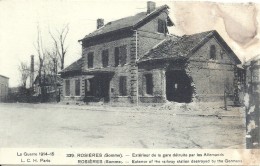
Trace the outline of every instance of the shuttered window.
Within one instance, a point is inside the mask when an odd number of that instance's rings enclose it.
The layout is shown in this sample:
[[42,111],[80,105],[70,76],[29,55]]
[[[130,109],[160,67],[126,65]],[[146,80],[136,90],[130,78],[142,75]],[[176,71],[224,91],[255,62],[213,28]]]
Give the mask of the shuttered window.
[[115,47],[115,54],[114,52],[115,56],[115,66],[116,68],[119,64],[119,47]]
[[109,58],[109,54],[108,50],[103,50],[102,53],[102,63],[103,67],[107,67],[108,65]]
[[126,64],[127,54],[127,52],[126,45],[122,46],[119,47],[120,59],[120,64],[122,65]]
[[94,54],[95,53],[92,52],[88,53],[88,68],[93,68],[93,66]]
[[119,79],[119,95],[122,96],[126,96],[127,94],[127,77],[125,76],[120,76]]
[[70,80],[65,80],[65,96],[70,96]]
[[75,96],[80,96],[80,80],[78,79],[76,80],[75,81]]
[[166,22],[164,20],[160,19],[158,19],[158,32],[161,33],[166,33],[167,29],[166,31]]
[[153,95],[153,79],[152,74],[146,74],[145,76],[146,94]]
[[215,45],[211,45],[210,50],[210,59],[216,60],[216,49]]

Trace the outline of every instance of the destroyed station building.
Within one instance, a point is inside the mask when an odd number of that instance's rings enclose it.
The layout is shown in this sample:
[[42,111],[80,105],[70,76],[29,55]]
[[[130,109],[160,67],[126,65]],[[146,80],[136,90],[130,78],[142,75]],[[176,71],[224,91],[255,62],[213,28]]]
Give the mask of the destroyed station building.
[[219,101],[223,99],[225,89],[232,89],[235,79],[236,65],[241,62],[226,43],[216,31],[211,31],[190,35],[178,36],[169,34],[168,27],[174,25],[168,14],[169,7],[166,5],[160,7],[156,7],[155,3],[149,1],[147,4],[147,11],[143,12],[105,24],[103,19],[97,19],[97,30],[91,33],[80,40],[82,47],[82,57],[60,72],[63,79],[62,98],[63,102],[98,102],[96,101],[123,103],[160,103],[168,101],[183,102],[187,103],[195,100],[208,101]]

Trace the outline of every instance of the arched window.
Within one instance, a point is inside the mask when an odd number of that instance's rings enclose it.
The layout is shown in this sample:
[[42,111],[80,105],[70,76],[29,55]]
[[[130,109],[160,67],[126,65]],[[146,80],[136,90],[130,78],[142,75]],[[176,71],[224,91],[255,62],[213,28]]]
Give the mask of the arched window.
[[216,49],[215,45],[211,45],[210,48],[210,59],[216,60]]

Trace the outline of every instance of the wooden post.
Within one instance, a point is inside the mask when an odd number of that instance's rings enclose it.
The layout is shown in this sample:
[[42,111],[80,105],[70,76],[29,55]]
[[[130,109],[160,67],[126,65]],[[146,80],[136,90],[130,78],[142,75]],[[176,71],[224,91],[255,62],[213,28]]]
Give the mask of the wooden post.
[[260,147],[259,142],[260,144],[259,137],[259,101],[259,93],[250,91],[250,93],[245,95],[245,104],[246,112],[245,110],[246,116],[246,148],[249,149],[257,149]]

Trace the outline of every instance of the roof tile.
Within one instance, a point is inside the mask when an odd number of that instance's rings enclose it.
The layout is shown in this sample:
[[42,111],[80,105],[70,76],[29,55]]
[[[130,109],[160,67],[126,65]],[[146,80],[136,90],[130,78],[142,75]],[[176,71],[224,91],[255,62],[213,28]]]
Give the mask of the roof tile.
[[176,37],[167,39],[160,44],[156,47],[152,49],[142,57],[139,60],[139,62],[148,61],[148,60],[163,59],[176,58],[187,57],[188,55],[191,51],[194,48],[208,36],[212,34],[213,34],[214,31],[206,31],[208,32],[204,32],[191,35],[185,35],[181,37]]

